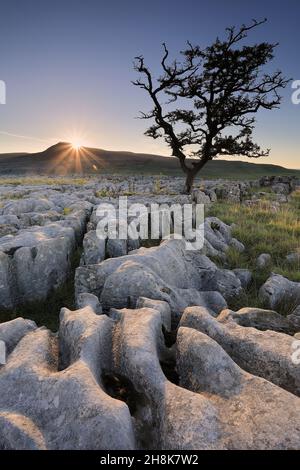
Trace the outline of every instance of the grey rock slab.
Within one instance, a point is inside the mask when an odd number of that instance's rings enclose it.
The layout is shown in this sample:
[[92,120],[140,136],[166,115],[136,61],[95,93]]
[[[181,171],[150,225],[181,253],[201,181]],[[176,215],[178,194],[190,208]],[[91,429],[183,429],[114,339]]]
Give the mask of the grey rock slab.
[[106,245],[106,252],[108,257],[111,258],[124,256],[126,255],[128,251],[127,246],[127,240],[117,239],[108,239]]
[[266,379],[296,395],[300,395],[300,369],[299,365],[293,363],[292,357],[293,349],[293,337],[285,334],[269,330],[265,331],[261,331],[251,327],[244,327],[239,325],[232,321],[223,323],[213,318],[205,308],[201,307],[191,307],[186,309],[180,321],[180,325],[196,329],[201,332],[206,334],[216,341],[230,356],[241,368],[248,372]]
[[300,399],[264,379],[257,377],[242,370],[230,357],[218,343],[206,335],[190,328],[180,327],[177,336],[177,368],[180,378],[180,384],[189,390],[208,397],[210,401],[218,410],[220,424],[219,433],[223,440],[227,449],[299,449],[300,443],[299,417],[300,413]]
[[15,253],[13,260],[16,272],[16,280],[17,288],[16,297],[17,303],[25,303],[28,301],[40,300],[45,299],[52,290],[61,286],[66,280],[70,271],[70,260],[72,252],[72,243],[64,237],[47,240],[34,247],[21,247]]
[[16,236],[5,236],[0,239],[0,305],[4,308],[11,308],[17,305],[32,301],[45,299],[50,292],[59,286],[66,280],[70,270],[71,258],[75,248],[75,237],[74,230],[70,227],[64,227],[59,222],[39,227],[36,226],[20,230]]
[[277,183],[273,185],[272,186],[272,191],[278,194],[288,195],[291,191],[291,189],[289,184],[281,183]]
[[247,269],[235,268],[233,271],[236,276],[240,280],[241,284],[241,286],[245,289],[251,284],[253,277],[251,271]]
[[20,219],[15,215],[1,215],[0,218],[0,225],[11,225],[18,229],[20,228]]
[[137,309],[144,308],[151,308],[157,310],[161,315],[162,323],[168,331],[169,330],[171,329],[171,310],[169,305],[168,302],[157,300],[150,299],[145,297],[139,297],[137,301],[136,306]]
[[179,387],[167,380],[161,368],[160,363],[164,356],[165,345],[163,340],[161,316],[158,311],[148,308],[135,310],[124,309],[119,312],[120,318],[113,337],[113,362],[115,372],[125,377],[132,385],[141,402],[136,413],[136,432],[141,447],[161,449],[216,449],[224,448],[218,432],[218,426],[217,411],[206,398]]
[[14,201],[11,201],[4,205],[2,211],[3,215],[15,215],[17,216],[24,213],[31,212],[40,212],[52,210],[55,210],[55,205],[50,201],[46,199],[25,198],[27,199],[22,199]]
[[13,254],[18,248],[23,247],[34,247],[48,239],[53,239],[59,237],[66,237],[74,241],[74,233],[72,229],[66,227],[62,227],[60,223],[56,222],[42,227],[35,226],[20,230],[16,236],[5,236],[0,239],[0,251]]
[[12,270],[11,258],[6,254],[0,251],[0,306],[5,309],[10,309],[13,307],[14,303],[13,297],[14,293],[13,275]]
[[210,308],[215,304],[217,314],[226,303],[219,291],[235,291],[241,289],[239,280],[229,272],[220,270],[206,257],[198,253],[188,254],[183,240],[170,240],[164,242],[158,247],[138,250],[135,254],[131,254],[127,256],[106,260],[98,265],[77,268],[75,278],[76,296],[83,292],[90,292],[98,297],[104,309],[115,308],[123,308],[129,306],[135,307],[138,297],[145,297],[157,300],[167,301],[171,308],[173,316],[178,319],[186,306],[195,304],[206,305]]
[[246,307],[235,312],[231,310],[223,310],[218,317],[218,321],[225,322],[231,320],[242,326],[249,327],[253,327],[263,331],[270,330],[292,335],[299,331],[291,316],[285,317],[274,311],[257,308]]
[[296,252],[295,252],[287,255],[286,258],[287,263],[292,264],[290,265],[296,264],[300,264],[300,253]]
[[297,331],[298,332],[300,332],[300,305],[296,307],[296,309],[289,315],[287,315],[287,319],[294,327]]
[[197,189],[194,189],[192,193],[192,201],[198,204],[209,204],[212,202],[209,195],[202,191]]
[[103,314],[102,313],[102,308],[100,303],[98,299],[95,295],[88,293],[83,293],[78,295],[76,304],[77,308],[77,309],[81,309],[87,306],[90,306],[97,315]]
[[[61,353],[68,366],[58,371],[58,339],[45,329],[39,329],[25,335],[10,355],[6,365],[1,369],[0,378],[1,395],[0,400],[0,412],[24,416],[34,423],[36,434],[39,433],[46,449],[93,449],[97,450],[124,449],[133,449],[135,445],[131,418],[126,404],[107,395],[102,387],[101,378],[96,375],[101,369],[101,362],[106,365],[106,352],[109,342],[108,333],[111,329],[112,320],[94,314],[87,306],[85,313],[64,311],[61,315],[61,325],[59,336]],[[8,445],[5,436],[0,441],[0,448]],[[24,438],[19,441],[21,449],[24,445]],[[31,438],[30,448],[35,447]],[[28,428],[30,435],[34,432]],[[18,440],[14,447],[18,448]]]
[[7,322],[0,323],[0,340],[5,342],[6,348],[6,353],[9,354],[11,353],[18,343],[25,335],[31,331],[35,330],[37,327],[35,322],[19,317]]
[[266,253],[263,253],[259,255],[256,261],[256,267],[259,269],[264,269],[271,265],[272,263],[272,259],[271,255]]
[[[185,240],[173,240],[164,241],[160,246],[147,249],[143,248],[127,256],[109,259],[97,265],[77,268],[75,277],[76,295],[83,292],[89,292],[99,297],[103,306],[119,308],[128,306],[128,298],[132,297],[134,301],[133,306],[139,297],[146,297],[158,300],[164,300],[173,303],[171,310],[176,311],[176,302],[182,303],[186,294],[191,299],[192,295],[200,297],[205,292],[215,291],[225,297],[231,297],[239,294],[242,289],[239,279],[230,271],[220,269],[205,256],[196,251],[190,252],[186,250]],[[223,300],[223,305],[227,303]]]
[[83,241],[83,251],[80,265],[98,264],[105,259],[106,240],[99,239],[95,230],[91,230],[85,234]]
[[46,446],[44,438],[41,432],[31,419],[25,416],[17,413],[11,413],[3,411],[4,412],[0,412],[0,450],[45,450]]
[[18,217],[22,225],[22,227],[27,227],[37,225],[43,226],[51,222],[54,222],[60,220],[63,216],[59,212],[55,211],[49,211],[45,212],[30,212],[22,214]]
[[259,291],[259,298],[268,308],[275,309],[280,307],[289,305],[295,308],[299,304],[300,300],[300,283],[291,281],[281,275],[272,273],[272,274],[268,279],[261,287]]

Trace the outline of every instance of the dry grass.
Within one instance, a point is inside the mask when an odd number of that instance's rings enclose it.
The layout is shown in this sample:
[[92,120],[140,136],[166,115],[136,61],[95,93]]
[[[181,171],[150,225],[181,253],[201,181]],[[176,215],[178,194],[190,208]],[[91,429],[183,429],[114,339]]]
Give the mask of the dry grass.
[[[286,204],[282,204],[279,210],[275,212],[270,209],[272,202],[267,196],[261,206],[249,207],[241,204],[217,203],[211,206],[208,210],[209,215],[214,215],[229,224],[234,223],[233,235],[245,245],[245,252],[241,253],[233,249],[228,250],[226,265],[229,269],[240,268],[250,269],[253,273],[254,280],[248,291],[237,301],[234,307],[251,306],[262,307],[258,297],[258,291],[260,287],[273,272],[280,274],[293,281],[300,282],[300,263],[289,264],[285,258],[288,254],[294,252],[300,253],[300,191],[296,191],[291,196],[290,201]],[[256,259],[262,253],[269,253],[272,257],[272,265],[263,271],[256,268]]]
[[80,185],[80,186],[85,184],[88,182],[88,178],[68,177],[52,177],[44,176],[46,177],[36,176],[29,177],[28,175],[23,177],[12,177],[0,178],[0,185],[5,186],[10,186],[31,185]]

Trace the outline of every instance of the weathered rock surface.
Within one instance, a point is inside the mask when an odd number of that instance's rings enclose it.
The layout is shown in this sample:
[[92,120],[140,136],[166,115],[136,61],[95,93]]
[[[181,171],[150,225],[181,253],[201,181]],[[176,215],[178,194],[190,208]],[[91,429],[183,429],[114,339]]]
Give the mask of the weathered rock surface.
[[92,309],[97,315],[102,314],[102,308],[100,303],[98,299],[95,295],[87,293],[83,293],[78,295],[76,305],[78,310],[88,306],[92,308]]
[[291,253],[286,256],[286,260],[289,264],[294,265],[300,265],[300,253],[296,252],[292,253]]
[[281,193],[283,190],[284,194],[287,190],[289,194],[292,190],[294,190],[298,185],[299,187],[299,179],[296,178],[298,177],[290,176],[263,176],[259,181],[260,186],[263,187],[269,187],[271,186],[274,191],[277,191]]
[[[22,319],[2,325],[7,333],[16,327],[22,333],[14,347],[9,349],[7,364],[0,368],[0,449],[132,449],[136,448],[151,449],[299,449],[300,435],[299,423],[300,399],[270,382],[244,371],[231,359],[232,345],[229,353],[207,335],[199,332],[199,307],[187,309],[181,324],[189,323],[189,327],[180,326],[176,345],[178,384],[170,369],[174,359],[173,349],[166,348],[162,327],[170,325],[171,313],[168,304],[141,297],[138,301],[141,308],[133,309],[111,310],[111,317],[96,314],[90,305],[74,312],[62,308],[58,338],[43,328],[36,329],[35,325]],[[205,313],[207,333],[211,336],[214,324],[224,327],[207,312]],[[237,328],[263,332],[233,324]],[[279,364],[284,368],[285,362],[280,359]],[[277,338],[287,336],[276,333]],[[279,342],[280,355],[283,351]]]
[[[118,372],[130,379],[136,390],[144,399],[136,413],[137,422],[144,428],[149,421],[160,431],[151,436],[155,448],[197,449],[282,448],[298,448],[300,431],[298,425],[300,399],[265,380],[242,371],[230,358],[221,347],[208,337],[190,329],[180,328],[178,333],[177,352],[177,368],[180,378],[180,384],[189,389],[191,393],[171,383],[163,376],[159,361],[164,361],[166,355],[161,334],[161,318],[155,310],[147,309],[136,311],[124,309],[119,312],[120,318],[115,335],[118,342],[114,350],[114,366]],[[285,405],[291,400],[288,413]],[[266,413],[265,400],[270,404]]]
[[25,335],[31,331],[35,330],[37,328],[36,323],[30,320],[26,320],[20,317],[13,320],[4,323],[0,323],[0,340],[4,342],[6,346],[6,354],[10,354],[18,343]]
[[136,307],[136,309],[145,308],[151,308],[160,312],[161,316],[162,323],[166,329],[167,331],[171,330],[171,311],[170,307],[168,303],[164,301],[149,299],[144,297],[140,297],[137,302]]
[[241,202],[242,198],[246,196],[248,192],[250,186],[248,182],[238,183],[240,182],[231,182],[225,181],[227,182],[221,182],[216,186],[215,191],[218,199],[225,200],[235,203]]
[[295,320],[295,316],[290,315],[286,317],[283,316],[274,311],[257,308],[245,307],[235,312],[231,310],[223,310],[218,317],[218,320],[222,322],[233,321],[242,326],[249,327],[253,327],[263,331],[270,330],[293,335],[300,330],[297,320]]
[[291,188],[289,184],[282,183],[272,184],[272,191],[281,195],[286,195],[290,193],[291,192]]
[[25,199],[22,199],[14,201],[11,201],[4,205],[1,211],[3,215],[13,215],[17,216],[24,213],[35,212],[42,212],[51,210],[55,210],[55,206],[54,203],[46,199],[40,199],[29,198]]
[[259,269],[264,269],[272,265],[272,258],[270,254],[266,253],[263,253],[259,255],[256,261],[256,267]]
[[298,331],[300,331],[300,305],[298,306],[297,306],[295,310],[289,315],[287,315],[287,320],[292,323],[297,330]]
[[236,276],[240,280],[241,284],[241,285],[244,289],[248,288],[251,283],[253,278],[252,275],[251,271],[247,269],[235,268],[233,271]]
[[180,321],[180,325],[196,329],[201,332],[206,334],[216,341],[230,356],[241,368],[248,372],[261,377],[297,395],[300,395],[300,366],[292,362],[292,351],[293,337],[285,334],[273,331],[260,331],[254,328],[241,326],[232,321],[222,323],[222,315],[219,321],[211,316],[204,307],[191,307],[186,309]]
[[212,406],[217,410],[219,433],[224,443],[224,447],[228,449],[277,449],[298,448],[300,434],[299,425],[300,399],[264,379],[252,375],[242,370],[230,357],[219,344],[204,334],[190,328],[182,327],[178,330],[177,343],[177,367],[180,378],[180,385],[207,398]]
[[4,215],[0,216],[0,237],[2,237],[6,235],[13,235],[17,233],[20,228],[20,220],[14,215]]
[[[245,308],[235,312],[227,309],[227,301],[237,298],[252,281],[252,272],[242,269],[228,270],[219,268],[208,256],[225,260],[230,248],[243,252],[244,246],[232,236],[232,227],[213,217],[206,218],[204,247],[195,251],[186,250],[185,241],[171,238],[152,248],[139,248],[140,240],[100,240],[97,236],[97,205],[105,201],[117,206],[119,196],[129,195],[128,203],[145,203],[147,220],[151,204],[180,205],[192,202],[210,204],[218,199],[235,203],[268,204],[269,210],[278,210],[299,182],[292,178],[273,178],[247,183],[219,181],[202,182],[191,196],[178,194],[184,179],[175,177],[105,177],[91,178],[83,184],[0,185],[0,308],[15,309],[19,304],[44,299],[65,281],[70,271],[71,258],[84,241],[80,265],[76,272],[76,311],[61,309],[59,333],[55,334],[22,317],[0,325],[0,341],[5,343],[6,364],[0,365],[0,449],[180,449],[300,449],[300,367],[294,357],[300,330],[300,284],[273,274],[260,290],[260,297],[271,310]],[[272,201],[265,201],[263,191],[251,197],[251,187],[269,186],[273,192]],[[293,313],[285,317],[279,314],[282,305]],[[299,261],[292,252],[286,259],[293,265]],[[171,230],[177,232],[171,216]]]
[[25,199],[19,199],[6,202],[0,210],[0,230],[4,236],[0,237],[0,308],[13,309],[17,306],[31,302],[44,300],[49,294],[64,283],[69,275],[71,264],[71,259],[77,245],[81,243],[88,218],[92,208],[91,203],[79,200],[75,197],[69,197],[70,206],[66,208],[65,204],[68,196],[59,195],[58,191],[51,189],[40,191],[27,191]]
[[226,257],[226,251],[231,247],[235,249],[240,252],[244,251],[245,247],[239,241],[232,237],[232,231],[231,227],[215,217],[209,217],[205,219],[204,228],[204,235],[205,239],[204,248],[204,253],[210,256],[219,257],[225,259]]
[[209,194],[204,194],[206,193],[202,191],[197,189],[193,191],[192,196],[192,201],[198,204],[209,204],[212,202],[210,197]]
[[0,382],[1,388],[0,405],[1,415],[0,448],[95,449],[131,449],[135,446],[132,425],[128,408],[124,403],[107,395],[102,388],[100,375],[102,367],[107,368],[109,359],[107,355],[113,323],[107,316],[97,316],[87,307],[84,311],[76,312],[62,310],[59,336],[60,348],[60,371],[58,371],[58,340],[47,330],[39,329],[24,336],[9,356],[7,364],[0,369]]
[[290,306],[295,308],[300,302],[300,283],[291,281],[281,275],[273,273],[269,279],[262,286],[259,291],[259,296],[261,300],[268,308],[275,309],[282,307]]
[[8,236],[0,238],[0,280],[0,306],[6,308],[10,308],[23,303],[38,300],[45,299],[50,292],[66,280],[70,267],[70,259],[75,246],[74,231],[70,228],[65,228],[58,224],[50,224],[44,227],[33,227],[29,229],[20,231],[17,236]]
[[0,450],[46,450],[46,445],[42,434],[34,422],[25,416],[20,414],[5,412],[0,412]]
[[97,264],[105,259],[105,255],[106,241],[98,238],[95,230],[91,230],[85,234],[83,241],[83,252],[80,263],[82,265]]
[[222,296],[226,299],[239,294],[242,290],[240,280],[230,271],[220,269],[205,256],[196,251],[187,251],[185,247],[185,240],[173,240],[164,241],[160,246],[147,249],[143,248],[134,253],[127,256],[109,259],[97,265],[77,268],[75,282],[77,296],[83,292],[88,292],[97,296],[101,304],[106,310],[112,307],[119,308],[127,307],[129,302],[131,306],[135,306],[138,297],[145,297],[169,302],[174,317],[178,318],[186,306],[195,304],[206,305],[218,314],[221,306],[226,304]]

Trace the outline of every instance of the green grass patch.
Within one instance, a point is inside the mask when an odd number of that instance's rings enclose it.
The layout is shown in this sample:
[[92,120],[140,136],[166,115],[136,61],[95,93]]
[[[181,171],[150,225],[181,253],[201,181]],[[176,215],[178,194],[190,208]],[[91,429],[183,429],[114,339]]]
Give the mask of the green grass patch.
[[72,209],[68,207],[65,207],[63,210],[63,215],[67,216],[68,215],[72,212]]
[[103,188],[103,189],[96,191],[95,196],[99,198],[115,197],[117,196],[117,192],[116,191]]
[[[246,293],[231,303],[230,308],[236,309],[246,306],[263,307],[258,298],[258,291],[261,286],[273,272],[280,274],[292,281],[300,282],[300,267],[299,262],[290,265],[285,258],[288,254],[294,252],[300,252],[300,190],[292,194],[289,203],[281,205],[279,211],[273,211],[271,207],[271,201],[265,200],[265,204],[250,207],[242,204],[232,204],[228,202],[213,203],[207,210],[207,215],[218,217],[226,223],[230,224],[235,223],[232,234],[246,246],[243,254],[232,248],[228,250],[226,262],[224,266],[230,269],[243,268],[251,270],[253,274],[253,282]],[[269,253],[272,258],[272,264],[266,269],[262,270],[256,269],[256,259],[262,253]],[[280,309],[281,313],[289,313],[293,306],[282,306]]]

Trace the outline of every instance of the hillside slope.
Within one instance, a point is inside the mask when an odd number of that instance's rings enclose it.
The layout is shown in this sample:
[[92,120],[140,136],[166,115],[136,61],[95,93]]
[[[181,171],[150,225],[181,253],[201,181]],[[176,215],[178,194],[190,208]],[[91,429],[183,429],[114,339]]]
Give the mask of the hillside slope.
[[[117,173],[126,174],[171,174],[182,175],[177,158],[122,151],[111,151],[84,147],[76,151],[69,143],[62,142],[48,148],[44,152],[28,153],[0,154],[0,176],[13,174],[17,175],[34,174],[66,175],[77,174]],[[300,170],[291,170],[277,165],[248,163],[232,159],[231,161],[221,160],[210,161],[201,172],[201,177],[210,178],[254,179],[264,175],[295,175],[300,177]]]

